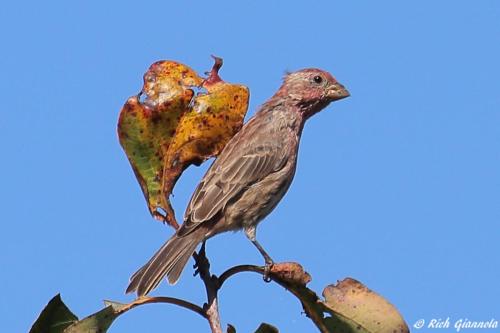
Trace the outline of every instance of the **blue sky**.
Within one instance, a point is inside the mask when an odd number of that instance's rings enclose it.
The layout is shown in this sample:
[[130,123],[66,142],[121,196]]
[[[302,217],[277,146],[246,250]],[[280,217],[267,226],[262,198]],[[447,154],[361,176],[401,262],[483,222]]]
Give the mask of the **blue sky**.
[[[278,88],[284,71],[316,66],[330,71],[353,94],[311,119],[305,128],[295,180],[283,202],[259,227],[259,239],[276,261],[300,261],[313,278],[310,286],[320,294],[324,286],[348,276],[358,279],[396,305],[411,326],[418,319],[440,318],[482,320],[499,319],[500,187],[500,3],[496,1],[426,1],[393,1],[235,2],[170,4],[166,1],[5,2],[0,13],[0,34],[2,42],[0,90],[4,95],[0,121],[2,235],[0,245],[1,286],[0,315],[4,332],[26,332],[47,301],[58,292],[79,317],[101,309],[103,299],[129,302],[133,296],[123,294],[130,275],[151,256],[172,232],[150,218],[142,194],[115,134],[118,112],[127,98],[140,90],[144,71],[157,59],[175,59],[201,72],[212,67],[211,53],[225,58],[221,75],[226,81],[243,83],[251,88],[250,115]],[[231,323],[241,332],[250,332],[263,321],[276,325],[283,332],[315,331],[312,324],[301,312],[300,304],[286,291],[249,273],[235,278],[222,289],[220,303],[223,324]],[[193,313],[168,305],[152,305],[133,310],[118,320],[109,332],[164,332],[168,330],[209,331],[205,321]],[[261,264],[261,257],[242,233],[219,235],[206,245],[214,274],[239,263]],[[201,303],[205,294],[198,278],[191,277],[189,265],[180,282],[172,288],[165,283],[153,294],[182,297]],[[188,170],[176,187],[173,201],[179,217],[207,165]]]

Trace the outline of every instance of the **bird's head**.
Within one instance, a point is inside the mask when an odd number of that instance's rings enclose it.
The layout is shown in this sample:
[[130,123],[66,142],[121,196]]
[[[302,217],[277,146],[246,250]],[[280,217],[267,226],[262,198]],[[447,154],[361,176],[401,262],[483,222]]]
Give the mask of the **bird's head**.
[[328,72],[314,68],[309,68],[287,74],[281,87],[278,93],[280,96],[290,100],[297,105],[298,105],[304,114],[305,118],[308,118],[325,107],[331,102],[345,98],[350,95],[346,88],[341,84]]

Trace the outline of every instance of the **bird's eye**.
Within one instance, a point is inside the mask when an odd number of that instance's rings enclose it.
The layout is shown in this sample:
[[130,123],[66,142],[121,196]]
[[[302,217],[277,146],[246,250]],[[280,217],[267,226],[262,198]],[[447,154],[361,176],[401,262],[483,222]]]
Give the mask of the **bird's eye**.
[[322,83],[323,79],[322,77],[318,75],[319,76],[315,76],[313,79],[314,82],[318,84]]

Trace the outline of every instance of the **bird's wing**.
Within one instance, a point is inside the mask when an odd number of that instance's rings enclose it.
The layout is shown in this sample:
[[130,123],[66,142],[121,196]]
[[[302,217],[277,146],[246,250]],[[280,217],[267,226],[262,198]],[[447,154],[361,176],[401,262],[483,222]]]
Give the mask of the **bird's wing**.
[[264,140],[253,140],[253,137],[248,140],[235,140],[238,144],[229,145],[209,169],[194,193],[186,211],[184,223],[178,233],[179,237],[185,235],[196,229],[198,225],[213,218],[217,213],[222,212],[225,206],[236,199],[249,187],[270,174],[279,170],[286,164],[288,155],[284,146],[283,139],[276,138],[271,135]]

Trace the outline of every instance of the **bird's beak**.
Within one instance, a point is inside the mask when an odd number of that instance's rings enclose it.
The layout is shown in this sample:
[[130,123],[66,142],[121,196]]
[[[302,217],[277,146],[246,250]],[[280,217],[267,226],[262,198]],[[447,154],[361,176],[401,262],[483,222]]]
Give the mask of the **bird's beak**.
[[350,94],[346,88],[341,84],[337,82],[334,84],[332,84],[328,90],[327,95],[330,99],[332,101],[334,101],[342,99],[350,96]]

